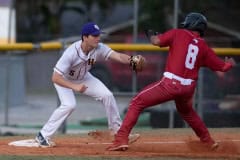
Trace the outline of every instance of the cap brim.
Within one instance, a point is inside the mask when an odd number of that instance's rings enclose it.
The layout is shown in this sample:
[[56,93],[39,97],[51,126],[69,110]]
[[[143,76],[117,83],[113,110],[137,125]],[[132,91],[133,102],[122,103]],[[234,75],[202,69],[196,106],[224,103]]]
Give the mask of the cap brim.
[[105,32],[100,31],[96,31],[98,32],[91,33],[91,35],[96,36],[100,35],[101,34],[105,34]]

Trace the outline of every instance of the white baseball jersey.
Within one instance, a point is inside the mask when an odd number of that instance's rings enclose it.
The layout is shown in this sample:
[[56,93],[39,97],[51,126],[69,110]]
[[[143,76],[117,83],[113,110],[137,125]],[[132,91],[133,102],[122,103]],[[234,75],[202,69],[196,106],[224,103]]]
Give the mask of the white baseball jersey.
[[88,55],[84,54],[81,48],[81,46],[82,40],[81,40],[74,43],[70,46],[66,50],[58,61],[54,69],[57,72],[65,77],[66,79],[71,80],[81,80],[91,68],[92,66],[97,60],[102,59],[107,60],[111,53],[112,49],[110,48],[106,45],[102,43],[99,43],[97,48],[93,49]]

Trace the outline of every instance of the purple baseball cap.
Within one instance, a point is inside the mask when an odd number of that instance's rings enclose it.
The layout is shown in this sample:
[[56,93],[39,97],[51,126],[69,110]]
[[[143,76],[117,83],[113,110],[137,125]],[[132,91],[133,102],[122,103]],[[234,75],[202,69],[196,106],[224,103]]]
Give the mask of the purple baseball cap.
[[105,33],[101,31],[97,24],[93,23],[94,22],[90,22],[88,23],[87,23],[83,25],[81,34],[84,35],[92,35],[96,36],[102,34],[100,33]]

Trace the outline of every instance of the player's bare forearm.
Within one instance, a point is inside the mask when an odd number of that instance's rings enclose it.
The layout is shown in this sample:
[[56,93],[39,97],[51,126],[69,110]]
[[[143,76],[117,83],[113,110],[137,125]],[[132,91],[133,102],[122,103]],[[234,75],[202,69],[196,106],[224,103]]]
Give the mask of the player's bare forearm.
[[120,58],[122,63],[127,64],[131,63],[130,62],[130,56],[126,54],[121,53],[123,54],[120,54]]
[[130,62],[130,56],[126,54],[117,52],[116,51],[112,51],[114,52],[110,55],[110,59],[111,59],[118,62],[125,64],[129,64]]
[[71,82],[64,79],[63,76],[56,72],[54,72],[52,76],[52,82],[61,86],[64,87],[72,89],[72,83]]
[[56,72],[54,72],[52,76],[52,79],[53,83],[60,85],[60,86],[68,88],[73,90],[77,92],[81,92],[81,93],[85,91],[87,88],[88,87],[83,84],[76,84],[64,79],[62,75],[61,75]]

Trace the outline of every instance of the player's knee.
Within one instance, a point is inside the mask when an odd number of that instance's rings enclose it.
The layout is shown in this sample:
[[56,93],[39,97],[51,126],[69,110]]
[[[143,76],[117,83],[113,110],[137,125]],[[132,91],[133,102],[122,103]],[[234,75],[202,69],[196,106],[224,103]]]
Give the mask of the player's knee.
[[69,110],[73,111],[76,107],[76,105],[71,105],[70,107],[69,105]]
[[112,92],[107,92],[105,93],[101,96],[105,99],[113,98],[114,97]]
[[76,103],[68,103],[66,104],[62,104],[61,106],[69,110],[74,110],[76,107]]
[[142,110],[146,107],[148,106],[144,105],[143,100],[142,101],[141,96],[139,96],[134,98],[130,101],[130,105],[129,108],[136,108],[140,110]]
[[142,101],[141,96],[137,96],[133,98],[130,103],[134,104],[135,105],[141,105]]

